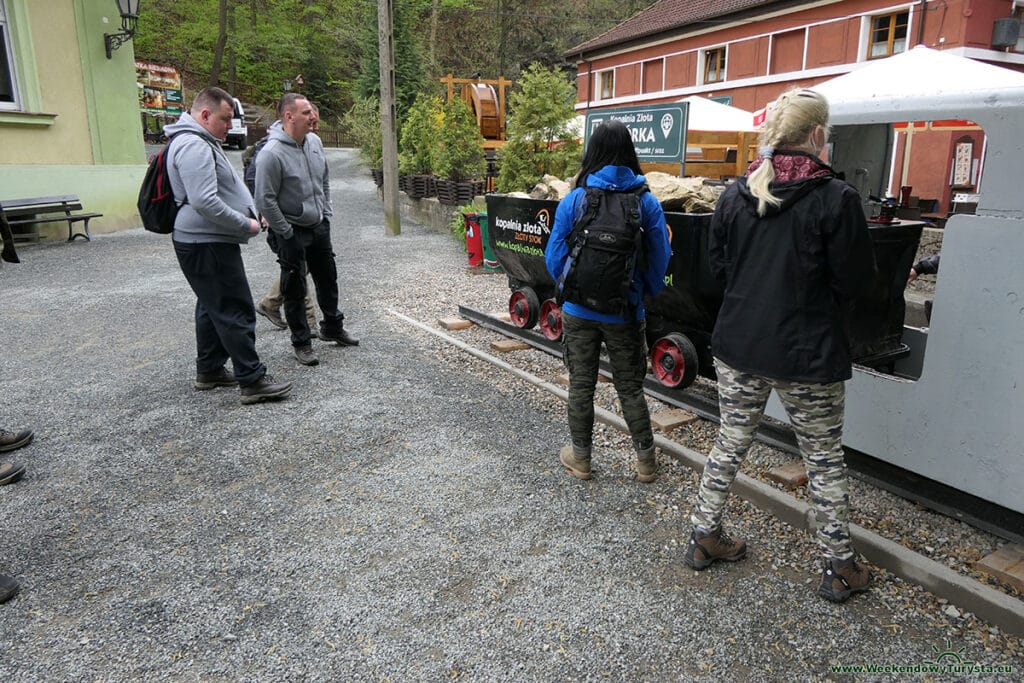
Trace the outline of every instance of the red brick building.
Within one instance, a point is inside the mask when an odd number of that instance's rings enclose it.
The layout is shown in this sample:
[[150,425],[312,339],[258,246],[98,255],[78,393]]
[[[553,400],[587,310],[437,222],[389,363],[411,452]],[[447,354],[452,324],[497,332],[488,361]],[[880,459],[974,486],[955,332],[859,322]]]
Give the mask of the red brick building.
[[[873,60],[888,57],[921,44],[1024,73],[1023,0],[920,0],[909,2],[871,0],[766,1],[762,0],[661,0],[612,29],[572,49],[568,54],[578,61],[578,109],[671,102],[693,94],[708,97],[755,112],[791,86],[810,86],[849,72]],[[980,165],[984,135],[979,129],[964,129],[915,131],[911,161],[906,171],[902,168],[904,135],[897,135],[893,192],[904,182],[915,186],[915,195],[939,197],[946,207],[952,192],[976,190],[976,175],[952,183],[957,142],[973,141],[974,169]]]

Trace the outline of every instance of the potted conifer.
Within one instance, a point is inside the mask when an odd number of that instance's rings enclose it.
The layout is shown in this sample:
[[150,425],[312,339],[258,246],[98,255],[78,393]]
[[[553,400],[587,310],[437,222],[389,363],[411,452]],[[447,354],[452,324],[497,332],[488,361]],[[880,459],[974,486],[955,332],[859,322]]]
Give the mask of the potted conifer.
[[414,199],[436,196],[436,185],[433,172],[438,145],[438,128],[443,117],[442,110],[442,103],[439,97],[421,94],[409,110],[401,129],[399,152],[399,168],[400,178],[405,177],[405,191]]
[[475,117],[467,104],[462,99],[454,99],[443,107],[443,120],[437,133],[438,145],[436,152],[435,170],[438,176],[437,185],[438,198],[441,203],[449,205],[459,205],[468,203],[478,194],[482,194],[485,187],[483,177],[486,171],[486,161],[483,149],[484,140],[481,134]]

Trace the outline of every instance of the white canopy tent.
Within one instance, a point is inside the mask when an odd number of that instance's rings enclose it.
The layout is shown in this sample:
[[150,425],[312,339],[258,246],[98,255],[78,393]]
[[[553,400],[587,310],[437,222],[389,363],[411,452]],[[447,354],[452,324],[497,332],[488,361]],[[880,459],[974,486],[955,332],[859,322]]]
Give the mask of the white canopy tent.
[[[832,123],[838,125],[853,123],[917,121],[942,121],[945,129],[955,128],[948,113],[954,110],[963,130],[976,129],[974,110],[990,102],[995,107],[1003,106],[1000,100],[1013,99],[1016,91],[1017,103],[1024,103],[1024,74],[923,46],[917,47],[889,58],[867,62],[848,73],[811,87],[829,100]],[[905,184],[914,128],[906,128],[908,138],[904,150],[904,175],[900,184]],[[978,168],[977,183],[981,182],[982,168]],[[891,173],[896,163],[889,163]]]
[[689,96],[678,101],[688,103],[688,129],[698,131],[721,131],[752,132],[756,131],[753,121],[753,113],[711,100],[705,97],[695,96]]

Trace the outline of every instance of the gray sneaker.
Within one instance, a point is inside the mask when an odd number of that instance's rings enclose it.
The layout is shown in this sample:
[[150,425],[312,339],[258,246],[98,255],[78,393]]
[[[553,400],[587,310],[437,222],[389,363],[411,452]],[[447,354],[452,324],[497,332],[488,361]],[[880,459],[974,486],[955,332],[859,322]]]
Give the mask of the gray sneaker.
[[293,347],[293,351],[296,359],[302,364],[308,366],[313,366],[318,365],[319,361],[317,355],[313,352],[311,344],[310,346]]
[[263,401],[275,399],[283,397],[289,393],[292,387],[291,382],[275,382],[268,373],[255,382],[240,388],[241,404],[254,404]]

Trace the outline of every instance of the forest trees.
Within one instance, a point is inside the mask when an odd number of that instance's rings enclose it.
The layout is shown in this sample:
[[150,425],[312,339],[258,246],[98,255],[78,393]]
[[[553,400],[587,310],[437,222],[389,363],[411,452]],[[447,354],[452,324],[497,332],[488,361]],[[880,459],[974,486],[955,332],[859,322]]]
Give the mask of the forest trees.
[[[319,104],[324,119],[346,112],[359,95],[370,96],[376,91],[378,60],[374,44],[376,3],[372,0],[145,0],[141,5],[139,31],[134,40],[135,54],[141,59],[172,64],[185,71],[190,83],[243,83],[252,84],[254,103],[269,105],[283,92],[285,82],[303,75],[303,92]],[[574,60],[565,56],[566,50],[603,32],[653,0],[404,0],[395,3],[396,82],[403,105],[410,106],[418,93],[436,88],[437,78],[449,72],[463,78],[478,73],[485,78],[503,76],[516,80],[526,65],[534,61],[571,73]]]

